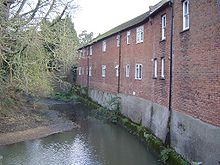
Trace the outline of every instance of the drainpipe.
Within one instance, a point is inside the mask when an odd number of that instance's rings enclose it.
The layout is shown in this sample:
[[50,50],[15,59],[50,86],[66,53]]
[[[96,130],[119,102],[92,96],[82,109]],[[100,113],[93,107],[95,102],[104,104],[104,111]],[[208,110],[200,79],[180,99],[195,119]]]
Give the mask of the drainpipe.
[[119,71],[118,76],[118,93],[120,93],[120,86],[121,76],[120,78],[121,74],[121,35],[119,32],[119,65],[118,63],[119,66],[118,73]]
[[174,19],[174,10],[173,8],[174,4],[173,0],[171,0],[169,6],[170,4],[171,10],[171,27],[170,44],[170,68],[169,73],[170,77],[169,88],[169,103],[168,101],[169,106],[169,110],[168,125],[168,131],[166,137],[165,144],[169,146],[170,148],[171,144],[171,125],[172,109],[172,99],[173,83],[173,36],[174,30],[173,26],[174,22],[173,23]]

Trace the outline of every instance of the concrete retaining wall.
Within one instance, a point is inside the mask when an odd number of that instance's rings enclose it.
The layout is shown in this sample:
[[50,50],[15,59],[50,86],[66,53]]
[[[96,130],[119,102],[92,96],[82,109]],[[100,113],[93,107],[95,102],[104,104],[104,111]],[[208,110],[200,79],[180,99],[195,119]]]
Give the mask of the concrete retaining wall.
[[[171,123],[171,144],[174,149],[186,159],[190,162],[194,161],[197,162],[201,162],[204,164],[219,165],[220,159],[220,128],[213,126],[202,121],[183,114],[178,112],[172,112]],[[168,108],[162,106],[154,103],[148,100],[143,99],[135,96],[127,96],[123,94],[117,95],[111,94],[96,90],[89,90],[89,97],[90,97],[101,105],[108,108],[113,109],[109,104],[114,97],[120,97],[121,105],[121,113],[132,120],[133,122],[138,123],[146,127],[151,130],[154,134],[164,142],[166,137],[169,112]]]
[[111,110],[115,108],[115,105],[112,104],[113,97],[114,98],[118,96],[110,93],[108,93],[98,90],[93,90],[89,89],[88,92],[89,97],[96,102],[104,107],[105,107]]
[[184,158],[190,161],[202,162],[202,164],[206,165],[219,165],[220,163],[220,128],[203,122],[200,120],[193,118],[190,116],[177,112],[173,112],[172,114],[171,125],[171,137],[172,147],[179,153],[184,156]]
[[166,137],[167,131],[167,127],[169,114],[169,110],[167,108],[154,103],[148,100],[143,99],[135,96],[128,96],[120,94],[121,100],[121,113],[132,120],[132,121],[140,124],[148,128],[159,138],[164,142]]
[[167,131],[167,125],[169,114],[169,110],[165,107],[159,105],[147,100],[134,96],[127,96],[122,94],[118,95],[107,93],[97,90],[91,90],[90,88],[89,93],[89,97],[91,98],[98,103],[103,106],[110,109],[114,109],[114,106],[113,106],[109,104],[114,97],[120,97],[121,107],[121,113],[132,120],[133,122],[138,123],[152,130],[153,133],[164,142],[166,137]]

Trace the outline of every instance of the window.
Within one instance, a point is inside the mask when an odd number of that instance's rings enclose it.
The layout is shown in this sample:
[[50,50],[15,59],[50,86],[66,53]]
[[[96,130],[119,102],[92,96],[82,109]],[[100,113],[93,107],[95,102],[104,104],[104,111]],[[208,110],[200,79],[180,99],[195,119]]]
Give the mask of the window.
[[87,56],[89,55],[89,47],[86,48]]
[[184,2],[183,0],[183,30],[185,30],[189,29],[189,0],[185,0]]
[[125,74],[127,78],[129,77],[130,73],[130,66],[131,65],[127,64],[125,70]]
[[78,74],[81,75],[82,74],[81,71],[81,67],[79,67],[78,70]]
[[119,75],[119,65],[116,65],[115,69],[116,77],[120,76]]
[[83,54],[83,51],[81,49],[79,52],[79,58],[82,58]]
[[92,46],[89,47],[90,50],[89,51],[91,56],[93,52]]
[[136,43],[140,43],[143,42],[144,38],[144,26],[141,26],[137,28],[136,31]]
[[84,68],[82,66],[82,75],[84,75]]
[[157,59],[155,57],[154,61],[154,65],[153,63],[154,67],[154,71],[153,76],[155,78],[157,78],[157,69],[158,71],[157,64]]
[[135,71],[135,79],[137,80],[141,80],[142,78],[142,64],[136,64]]
[[131,35],[130,31],[127,31],[127,44],[130,44],[131,36]]
[[117,47],[121,46],[120,45],[120,35],[117,35],[116,39],[117,41]]
[[166,38],[166,34],[165,36],[166,30],[166,15],[163,15],[162,18],[162,40],[165,40]]
[[86,67],[86,75],[89,75],[89,69],[90,68]]
[[82,57],[85,57],[85,49],[82,49]]
[[102,77],[106,77],[106,65],[102,65]]
[[163,56],[161,59],[161,78],[165,78],[165,58]]
[[91,78],[92,74],[92,66],[89,66],[89,75]]
[[105,52],[106,52],[106,41],[103,41],[102,44],[102,51]]

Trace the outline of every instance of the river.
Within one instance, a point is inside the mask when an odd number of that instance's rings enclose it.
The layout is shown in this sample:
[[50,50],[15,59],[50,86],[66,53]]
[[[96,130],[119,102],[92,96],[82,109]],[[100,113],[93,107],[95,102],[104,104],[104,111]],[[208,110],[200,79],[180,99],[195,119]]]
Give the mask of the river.
[[78,113],[74,118],[75,122],[80,125],[80,128],[74,129],[70,131],[65,132],[52,135],[45,138],[37,139],[4,146],[0,146],[0,153],[3,157],[3,165],[156,165],[160,164],[155,156],[134,136],[130,134],[122,128],[113,124],[107,123],[91,117],[85,113]]

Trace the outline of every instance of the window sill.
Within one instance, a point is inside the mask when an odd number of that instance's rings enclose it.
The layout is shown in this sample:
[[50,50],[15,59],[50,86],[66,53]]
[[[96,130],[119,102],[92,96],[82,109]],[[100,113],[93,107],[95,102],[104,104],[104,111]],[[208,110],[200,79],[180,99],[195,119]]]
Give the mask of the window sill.
[[157,77],[152,77],[152,79],[157,79]]
[[140,44],[144,42],[142,41],[138,41],[140,42],[136,42],[136,44]]
[[181,34],[186,32],[189,31],[189,28],[183,30],[179,33]]
[[136,78],[134,79],[139,81],[143,79],[139,79]]
[[162,39],[158,42],[162,43],[160,42],[165,42],[166,40],[166,38]]
[[165,80],[165,77],[160,77],[160,80]]

